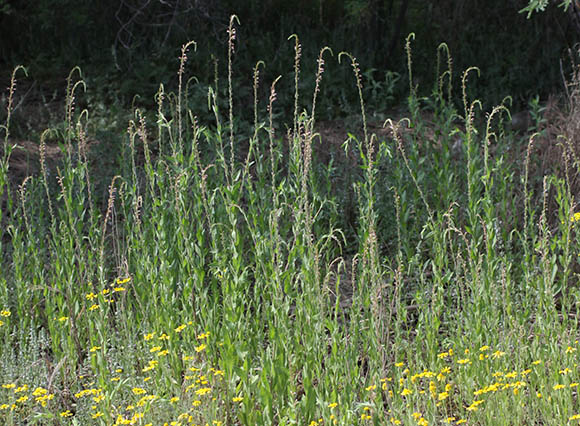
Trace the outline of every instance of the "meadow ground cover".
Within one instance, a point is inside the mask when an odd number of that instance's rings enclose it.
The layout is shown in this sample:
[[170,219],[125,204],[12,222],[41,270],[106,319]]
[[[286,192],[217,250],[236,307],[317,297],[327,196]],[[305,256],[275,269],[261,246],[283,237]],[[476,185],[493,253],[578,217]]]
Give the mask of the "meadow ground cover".
[[[215,120],[202,124],[188,98],[187,61],[196,44],[183,45],[176,93],[158,89],[156,111],[135,110],[129,122],[117,172],[104,195],[95,190],[101,159],[90,161],[90,112],[74,109],[84,85],[77,68],[69,75],[64,124],[40,134],[40,172],[16,183],[11,180],[11,112],[19,69],[15,70],[9,90],[0,175],[2,238],[0,285],[0,418],[4,424],[151,425],[225,425],[296,424],[300,425],[465,424],[475,425],[574,424],[580,421],[578,352],[578,217],[574,196],[579,163],[572,134],[564,129],[558,139],[561,156],[549,173],[540,173],[536,146],[546,142],[539,106],[532,113],[535,134],[523,140],[510,130],[507,104],[482,114],[479,101],[468,99],[468,81],[480,71],[468,68],[458,81],[464,111],[458,112],[453,102],[454,75],[451,58],[444,44],[437,50],[435,86],[430,97],[419,97],[412,78],[411,35],[407,40],[410,88],[407,119],[382,123],[380,132],[369,132],[360,71],[355,58],[343,52],[335,57],[353,70],[353,82],[360,94],[360,119],[347,124],[342,150],[316,157],[326,140],[316,133],[316,106],[331,49],[323,48],[315,68],[316,88],[309,109],[300,111],[300,42],[295,35],[294,110],[284,131],[276,107],[278,79],[270,83],[265,107],[258,96],[261,62],[254,68],[253,124],[236,121],[232,83],[235,24],[233,17],[229,31],[227,86],[221,91],[218,79],[208,89],[208,106]],[[63,160],[50,168],[45,155],[48,140],[59,141]],[[572,91],[569,117],[573,117],[578,94]]]

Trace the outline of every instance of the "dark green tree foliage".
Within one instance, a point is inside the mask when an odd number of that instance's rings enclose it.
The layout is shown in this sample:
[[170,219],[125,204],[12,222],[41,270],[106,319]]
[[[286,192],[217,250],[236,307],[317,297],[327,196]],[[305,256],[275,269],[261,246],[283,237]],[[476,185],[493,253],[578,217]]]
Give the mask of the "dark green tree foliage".
[[[430,91],[433,84],[435,46],[444,41],[449,44],[457,73],[471,65],[481,67],[483,74],[473,87],[484,91],[488,102],[499,102],[507,93],[524,102],[534,93],[551,93],[560,83],[559,59],[577,39],[568,15],[556,2],[550,3],[544,12],[529,20],[523,11],[527,6],[539,4],[525,0],[456,1],[452,0],[246,0],[111,0],[0,0],[0,64],[5,71],[20,63],[26,64],[35,78],[62,78],[74,65],[99,66],[98,72],[121,71],[124,77],[133,77],[138,84],[154,86],[167,77],[167,70],[176,70],[179,47],[190,39],[199,43],[195,61],[190,61],[191,73],[207,81],[212,78],[211,54],[215,54],[224,63],[227,25],[231,14],[237,14],[241,23],[237,31],[235,64],[238,75],[250,75],[255,62],[261,59],[266,62],[265,79],[292,71],[292,44],[286,40],[293,32],[299,35],[303,49],[303,63],[314,65],[319,49],[327,44],[336,52],[347,50],[357,57],[363,71],[375,69],[366,76],[381,82],[387,69],[405,74],[404,39],[409,32],[415,32],[414,57],[414,73],[423,91]],[[126,90],[135,93],[135,86]]]
[[115,31],[112,19],[111,8],[113,12],[117,1],[63,0],[20,1],[3,0],[0,4],[5,6],[0,9],[0,37],[2,41],[0,53],[2,60],[6,62],[25,61],[33,64],[38,62],[45,63],[51,62],[68,67],[76,61],[83,58],[103,56]]

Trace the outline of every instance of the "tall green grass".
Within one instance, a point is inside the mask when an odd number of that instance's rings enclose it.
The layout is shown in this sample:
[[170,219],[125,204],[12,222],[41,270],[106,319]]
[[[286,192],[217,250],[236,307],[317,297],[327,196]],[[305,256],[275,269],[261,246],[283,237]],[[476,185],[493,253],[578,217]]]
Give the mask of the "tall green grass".
[[[65,127],[45,131],[40,138],[41,173],[15,185],[10,179],[10,156],[14,145],[8,133],[15,80],[11,84],[0,174],[0,193],[3,197],[0,290],[1,326],[0,417],[5,424],[301,424],[564,424],[576,420],[578,376],[577,277],[575,271],[578,244],[570,180],[545,175],[541,194],[531,191],[528,165],[534,154],[532,135],[518,162],[507,161],[507,109],[501,106],[484,115],[479,101],[467,99],[467,80],[476,76],[474,68],[464,71],[461,81],[463,112],[454,108],[452,60],[446,45],[447,69],[440,74],[438,55],[437,77],[431,97],[420,99],[410,77],[409,118],[384,122],[380,133],[367,124],[361,73],[355,57],[343,52],[336,57],[351,68],[360,99],[362,125],[346,123],[345,151],[357,160],[322,164],[315,153],[330,149],[317,132],[315,112],[329,48],[322,48],[316,67],[316,86],[310,110],[300,111],[301,44],[294,34],[294,109],[285,133],[276,118],[277,79],[271,83],[266,107],[257,99],[261,61],[253,68],[254,120],[248,132],[236,121],[232,82],[236,17],[231,18],[229,30],[226,112],[220,109],[218,77],[208,91],[208,104],[216,120],[202,124],[188,104],[186,65],[193,41],[182,46],[177,94],[159,88],[156,111],[135,110],[127,128],[121,166],[104,198],[94,191],[100,163],[90,165],[87,147],[90,112],[74,109],[84,83],[75,68],[68,79]],[[50,174],[45,157],[46,140],[62,140],[63,162]],[[344,216],[349,199],[357,213],[354,223],[347,223]],[[347,172],[355,179],[352,187],[338,184]],[[409,72],[412,68],[411,36],[407,40]],[[576,164],[567,158],[567,176],[576,172]]]

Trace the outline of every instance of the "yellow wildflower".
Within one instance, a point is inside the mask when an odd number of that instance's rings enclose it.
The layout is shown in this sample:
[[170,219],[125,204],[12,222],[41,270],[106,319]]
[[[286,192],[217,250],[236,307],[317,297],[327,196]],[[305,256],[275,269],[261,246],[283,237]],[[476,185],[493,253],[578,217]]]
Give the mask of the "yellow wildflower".
[[478,410],[478,406],[484,402],[484,400],[475,400],[470,406],[466,408],[466,410],[471,411],[476,411]]
[[41,387],[37,387],[32,393],[33,396],[41,396],[47,393],[47,391],[46,389]]
[[14,391],[14,393],[18,393],[26,391],[29,389],[28,385],[25,384],[21,386],[16,388]]
[[206,387],[198,389],[195,393],[200,396],[207,394],[207,393],[211,392],[211,388]]

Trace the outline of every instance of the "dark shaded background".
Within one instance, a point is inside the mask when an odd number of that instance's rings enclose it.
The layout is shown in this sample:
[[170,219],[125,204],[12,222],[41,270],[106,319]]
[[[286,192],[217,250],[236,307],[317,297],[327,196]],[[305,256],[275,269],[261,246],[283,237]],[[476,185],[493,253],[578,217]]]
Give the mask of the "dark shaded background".
[[[219,60],[219,73],[225,74],[227,25],[231,14],[237,14],[241,24],[238,28],[234,68],[237,86],[250,86],[253,65],[259,60],[266,62],[265,81],[269,82],[279,74],[286,75],[292,73],[293,41],[287,41],[289,34],[298,33],[303,46],[303,87],[310,90],[314,83],[315,60],[321,47],[328,45],[337,53],[346,49],[358,58],[370,91],[374,82],[376,91],[369,93],[379,108],[387,108],[401,101],[408,89],[404,40],[409,31],[416,34],[413,50],[413,73],[422,91],[429,92],[432,88],[435,72],[436,48],[440,42],[448,43],[453,57],[456,83],[462,70],[470,66],[479,66],[483,75],[471,83],[471,88],[488,103],[498,103],[509,93],[517,103],[524,105],[535,93],[544,96],[562,89],[560,59],[565,58],[577,39],[577,32],[570,14],[557,7],[551,7],[529,19],[519,11],[527,4],[527,0],[421,0],[100,0],[0,0],[0,74],[4,88],[12,68],[17,64],[24,64],[29,70],[30,78],[42,87],[50,89],[62,87],[66,76],[72,67],[79,65],[104,97],[114,93],[115,98],[128,102],[137,92],[150,100],[161,82],[175,85],[180,46],[189,39],[198,42],[197,53],[190,55],[189,72],[204,82],[212,82],[214,72],[212,54]],[[340,115],[351,92],[334,88],[327,92],[327,104],[320,112],[329,116]],[[347,66],[328,60],[327,86],[343,85],[350,71]],[[393,78],[385,75],[386,70],[400,73],[400,79],[393,85]],[[282,86],[291,87],[292,78],[286,78]]]

